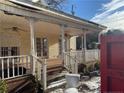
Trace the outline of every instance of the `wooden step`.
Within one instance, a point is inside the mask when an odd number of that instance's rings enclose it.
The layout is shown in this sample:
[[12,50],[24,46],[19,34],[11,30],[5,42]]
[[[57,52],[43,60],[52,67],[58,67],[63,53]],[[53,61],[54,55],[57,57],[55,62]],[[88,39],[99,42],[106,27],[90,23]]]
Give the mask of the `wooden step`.
[[14,93],[36,93],[34,87],[33,83],[31,82],[25,82],[27,83],[23,84],[21,88]]
[[55,68],[47,69],[47,74],[48,74],[51,75],[49,74],[60,73],[63,69],[63,67],[57,67]]
[[28,76],[23,76],[9,79],[6,80],[8,87],[8,93],[35,93],[35,88],[34,81],[33,83],[34,77],[31,75],[26,75]]
[[56,80],[60,78],[65,78],[65,75],[63,74],[59,74],[61,75],[52,75],[48,76],[47,81],[52,81]]
[[52,83],[59,80],[65,79],[65,75],[55,75],[53,76],[49,76],[47,79],[47,84],[48,86]]
[[[21,87],[20,85],[17,89],[16,87],[15,93],[21,93],[19,92],[24,91],[25,87],[26,87],[31,84],[31,81],[28,81],[26,82],[22,84],[21,83]],[[30,90],[31,90],[31,89],[30,88]],[[25,91],[25,93],[26,93],[26,92]]]
[[48,59],[47,62],[47,68],[49,69],[61,66],[63,66],[63,61],[60,59]]
[[47,74],[52,74],[56,72],[56,73],[60,73],[63,69],[63,61],[60,59],[48,59],[47,62]]
[[47,80],[49,80],[47,82],[48,86],[48,90],[50,90],[50,88],[55,89],[60,87],[64,87],[66,83],[65,79],[65,75],[69,73],[66,71],[64,71],[58,74],[54,75],[50,76],[52,75],[48,76]]

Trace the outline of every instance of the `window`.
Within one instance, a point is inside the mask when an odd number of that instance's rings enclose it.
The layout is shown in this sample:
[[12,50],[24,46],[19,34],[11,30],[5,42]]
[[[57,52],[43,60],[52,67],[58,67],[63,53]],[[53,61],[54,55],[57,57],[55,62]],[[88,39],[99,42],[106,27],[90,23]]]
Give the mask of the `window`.
[[9,48],[7,47],[2,47],[1,50],[1,54],[2,58],[4,56],[9,56]]
[[62,55],[62,41],[60,37],[59,40],[59,55]]
[[8,56],[15,56],[19,55],[19,47],[0,47],[0,55],[1,57]]
[[[77,37],[76,40],[76,50],[82,50],[83,40],[82,42],[82,37]],[[84,49],[84,46],[83,47]]]
[[36,43],[37,47],[36,45],[37,49],[37,56],[42,56],[42,45],[41,38],[36,38]]
[[17,47],[12,47],[11,50],[11,56],[15,56],[19,55],[19,48]]
[[37,56],[39,57],[43,57],[47,58],[48,56],[48,39],[46,38],[36,38],[36,42],[37,52]]
[[43,43],[43,55],[44,57],[48,57],[48,42],[47,38],[44,38],[42,39]]

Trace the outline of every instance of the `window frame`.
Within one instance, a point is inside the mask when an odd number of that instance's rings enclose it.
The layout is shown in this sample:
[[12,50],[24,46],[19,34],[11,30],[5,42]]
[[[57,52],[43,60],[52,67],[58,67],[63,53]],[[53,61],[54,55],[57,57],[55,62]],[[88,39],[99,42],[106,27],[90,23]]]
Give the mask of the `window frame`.
[[[20,48],[16,46],[12,47],[0,47],[0,57],[11,56],[16,56],[20,55]],[[16,53],[11,53],[14,51]],[[16,48],[15,49],[15,50],[12,49]]]
[[[46,37],[42,38],[38,37],[36,39],[36,52],[38,57],[47,58],[49,57],[49,48],[48,50],[49,47],[48,42],[48,38]],[[43,41],[46,39],[46,42]],[[39,40],[39,41],[38,42],[38,40]]]

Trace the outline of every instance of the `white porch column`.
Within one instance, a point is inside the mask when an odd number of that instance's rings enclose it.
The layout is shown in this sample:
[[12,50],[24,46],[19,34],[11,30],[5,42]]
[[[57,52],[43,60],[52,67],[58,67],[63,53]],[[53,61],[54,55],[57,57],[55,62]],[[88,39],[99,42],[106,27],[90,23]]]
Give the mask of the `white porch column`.
[[83,57],[82,61],[85,62],[85,55],[84,42],[84,35],[82,35],[81,37],[82,41],[81,39],[82,43],[82,59]]
[[35,46],[35,38],[34,25],[34,19],[32,18],[29,19],[30,30],[30,34],[31,46],[31,55],[36,55]]
[[86,37],[86,33],[84,33],[83,36],[83,43],[84,49],[83,47],[84,55],[84,62],[86,62],[86,54],[87,46]]
[[82,43],[82,52],[84,49],[84,36],[82,35],[81,37],[82,41],[81,39]]
[[62,47],[62,51],[61,49],[62,54],[62,58],[64,61],[64,57],[65,47],[65,30],[64,32],[65,26],[63,25],[61,25],[61,39],[62,45],[61,43]]
[[84,49],[87,50],[87,46],[86,37],[86,33],[84,33]]
[[66,38],[66,42],[67,52],[71,51],[70,50],[70,36],[67,36]]
[[[35,42],[35,36],[34,25],[34,21],[36,21],[32,18],[27,19],[29,20],[30,32],[30,36],[31,44],[31,48],[30,53],[31,51],[31,56],[33,56],[36,56],[36,52],[35,45],[36,45]],[[32,58],[32,65],[31,63],[32,67],[32,74],[35,75],[35,59],[34,61],[33,57]]]

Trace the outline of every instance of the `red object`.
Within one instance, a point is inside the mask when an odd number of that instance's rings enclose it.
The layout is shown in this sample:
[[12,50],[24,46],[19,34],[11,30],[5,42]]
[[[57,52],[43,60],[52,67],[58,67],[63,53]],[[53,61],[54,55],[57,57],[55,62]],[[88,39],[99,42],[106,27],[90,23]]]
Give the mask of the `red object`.
[[124,93],[124,34],[120,34],[122,35],[101,35],[101,46],[100,44],[101,52],[101,93]]

